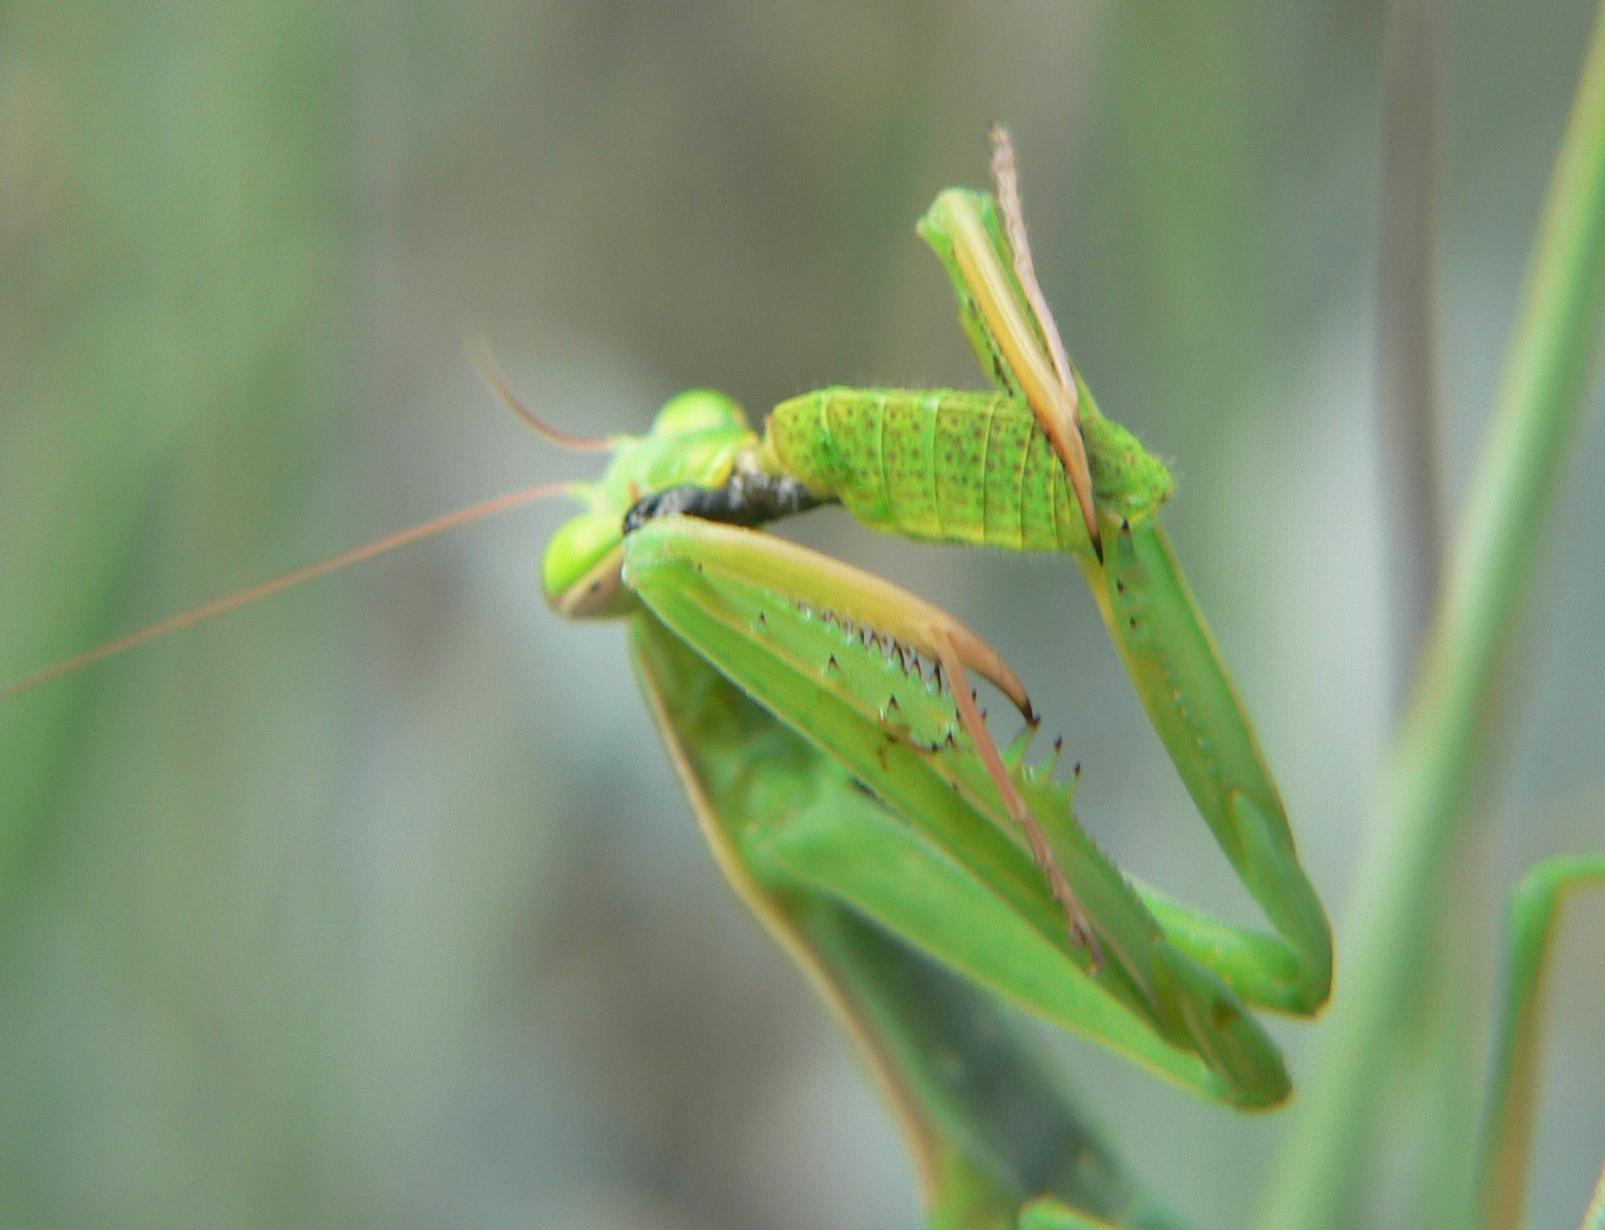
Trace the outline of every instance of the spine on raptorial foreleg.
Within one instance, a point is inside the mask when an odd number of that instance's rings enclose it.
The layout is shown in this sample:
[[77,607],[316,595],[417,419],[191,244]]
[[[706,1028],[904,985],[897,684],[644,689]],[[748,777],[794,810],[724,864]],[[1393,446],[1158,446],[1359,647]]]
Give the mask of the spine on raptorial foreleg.
[[796,477],[821,497],[839,500],[864,525],[921,540],[995,546],[1016,550],[1065,551],[1085,543],[1085,533],[1067,497],[1063,470],[1025,405],[1001,395],[943,390],[831,388],[782,402],[769,416],[760,453],[763,467]]

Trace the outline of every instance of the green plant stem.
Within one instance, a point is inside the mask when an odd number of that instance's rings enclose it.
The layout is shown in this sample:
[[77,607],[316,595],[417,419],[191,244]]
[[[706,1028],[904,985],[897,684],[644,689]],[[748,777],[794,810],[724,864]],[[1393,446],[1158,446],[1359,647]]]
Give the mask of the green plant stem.
[[1586,856],[1559,854],[1529,869],[1511,898],[1505,1001],[1498,1044],[1495,1049],[1483,1144],[1483,1224],[1487,1230],[1516,1230],[1526,1201],[1527,1174],[1542,1042],[1541,1020],[1553,935],[1562,902],[1575,889],[1605,884],[1605,854]]
[[1605,265],[1605,10],[1601,6],[1544,210],[1517,333],[1508,356],[1493,431],[1483,454],[1424,665],[1416,681],[1366,864],[1362,867],[1329,1035],[1290,1139],[1274,1171],[1260,1224],[1271,1230],[1319,1230],[1340,1225],[1373,1136],[1387,1059],[1400,1010],[1430,954],[1433,920],[1446,910],[1446,872],[1493,728],[1488,701],[1532,576],[1562,462],[1584,403],[1590,359],[1596,343]]
[[1439,282],[1437,229],[1442,179],[1444,0],[1393,0],[1384,32],[1384,158],[1380,268],[1378,392],[1388,518],[1394,530],[1389,548],[1396,700],[1402,700],[1406,682],[1417,669],[1443,572],[1444,533],[1441,454],[1438,307]]
[[1605,1170],[1602,1170],[1580,1226],[1580,1230],[1605,1230]]

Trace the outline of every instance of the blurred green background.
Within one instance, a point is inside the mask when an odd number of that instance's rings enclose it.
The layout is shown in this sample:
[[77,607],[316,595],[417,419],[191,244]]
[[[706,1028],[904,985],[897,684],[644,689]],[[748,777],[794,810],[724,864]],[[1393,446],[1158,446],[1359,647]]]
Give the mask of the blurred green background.
[[[466,333],[484,333],[531,404],[573,432],[636,430],[678,388],[717,384],[754,408],[825,383],[979,384],[941,272],[911,230],[937,188],[986,182],[985,123],[1013,125],[1039,267],[1068,343],[1105,409],[1177,463],[1173,535],[1278,770],[1312,873],[1340,924],[1396,697],[1375,382],[1382,11],[1377,5],[939,4],[200,4],[6,2],[0,15],[0,679],[244,583],[503,489],[595,469],[531,436],[493,403],[463,358]],[[537,560],[557,508],[510,516],[302,591],[27,696],[0,709],[0,1223],[7,1227],[914,1227],[913,1181],[891,1128],[820,1009],[717,878],[633,690],[618,628],[563,625],[539,601]],[[1147,728],[1090,606],[1065,565],[876,541],[828,510],[795,527],[799,536],[916,586],[998,640],[1084,767],[1082,815],[1118,859],[1206,904],[1251,917]],[[1592,6],[1471,1],[1451,7],[1443,231],[1447,475],[1459,506]],[[1476,992],[1445,1015],[1484,1042],[1502,886],[1541,853],[1601,846],[1605,551],[1595,497],[1605,443],[1586,438],[1514,696],[1524,707],[1489,814],[1458,945]],[[1084,1045],[1053,1041],[1137,1169],[1206,1227],[1240,1224],[1284,1126],[1201,1104]],[[1562,946],[1532,1224],[1574,1225],[1605,1142],[1598,901],[1580,908]],[[1421,1123],[1404,1113],[1386,1131],[1370,1224],[1381,1224]],[[1296,1076],[1320,1025],[1281,1026]]]

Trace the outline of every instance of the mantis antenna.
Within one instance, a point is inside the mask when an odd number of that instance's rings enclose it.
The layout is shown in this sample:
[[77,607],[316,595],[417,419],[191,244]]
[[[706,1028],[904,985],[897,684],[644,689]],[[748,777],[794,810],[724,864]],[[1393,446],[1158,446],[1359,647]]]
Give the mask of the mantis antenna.
[[578,452],[610,452],[617,447],[617,437],[606,436],[592,437],[567,433],[545,422],[524,404],[514,391],[505,373],[497,362],[489,346],[483,339],[475,338],[468,343],[469,358],[490,390],[502,404],[545,440],[566,450]]
[[437,534],[571,490],[573,482],[561,481],[509,492],[448,513],[214,599],[156,623],[114,639],[11,682],[0,689],[0,704],[43,684],[207,620],[216,618],[275,594]]

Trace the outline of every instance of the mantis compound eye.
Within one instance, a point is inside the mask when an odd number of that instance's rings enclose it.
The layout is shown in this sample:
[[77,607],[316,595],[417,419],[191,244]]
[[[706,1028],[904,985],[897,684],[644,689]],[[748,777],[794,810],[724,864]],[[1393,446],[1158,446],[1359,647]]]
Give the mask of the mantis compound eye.
[[543,590],[548,603],[561,614],[570,617],[604,616],[620,613],[621,602],[628,603],[619,580],[621,534],[620,517],[611,514],[591,512],[579,515],[564,524],[551,539],[543,559]]
[[665,403],[655,419],[652,430],[653,435],[675,435],[728,428],[745,429],[747,425],[746,418],[739,405],[725,394],[709,389],[694,389],[678,394]]

